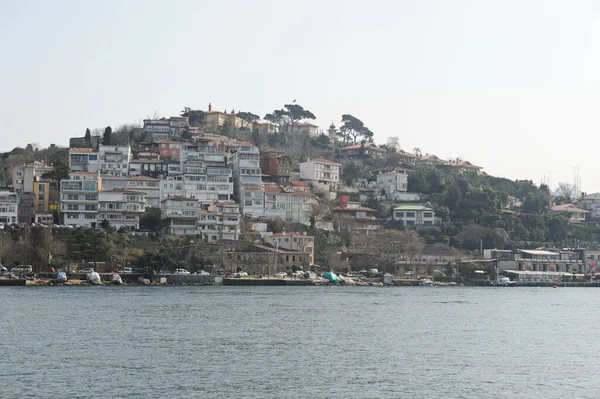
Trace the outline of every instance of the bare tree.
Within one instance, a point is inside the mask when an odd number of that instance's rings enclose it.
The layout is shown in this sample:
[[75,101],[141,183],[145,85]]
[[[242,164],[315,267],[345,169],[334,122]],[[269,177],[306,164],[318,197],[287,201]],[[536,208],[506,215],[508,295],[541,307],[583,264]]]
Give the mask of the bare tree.
[[422,253],[424,246],[424,241],[415,231],[405,231],[381,229],[366,236],[353,237],[353,243],[358,249],[367,254],[381,266],[386,271],[393,271],[397,275],[399,265],[403,263],[411,263],[415,257]]

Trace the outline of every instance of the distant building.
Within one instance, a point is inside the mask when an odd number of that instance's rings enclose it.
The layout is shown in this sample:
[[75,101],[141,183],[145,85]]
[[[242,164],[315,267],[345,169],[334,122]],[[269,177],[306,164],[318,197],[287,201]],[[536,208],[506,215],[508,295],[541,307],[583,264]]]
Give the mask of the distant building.
[[235,110],[232,109],[229,113],[225,110],[224,112],[216,111],[212,109],[212,104],[209,103],[208,111],[205,114],[205,125],[214,127],[223,126],[226,122],[230,123],[232,127],[237,128],[248,127],[246,128],[252,129],[253,123],[244,120],[236,115]]
[[98,146],[101,142],[101,136],[92,136],[91,135],[89,143],[85,140],[85,136],[81,137],[74,137],[69,139],[69,147],[72,148],[97,148]]
[[328,194],[330,199],[334,199],[339,186],[340,168],[341,164],[325,159],[309,159],[308,161],[300,163],[300,179],[312,184],[314,190],[322,191]]
[[159,180],[155,178],[144,176],[137,176],[135,177],[131,177],[127,179],[127,189],[137,192],[144,193],[145,207],[160,208],[160,189]]
[[239,239],[240,229],[240,212],[239,205],[234,202],[224,202],[211,205],[208,209],[200,211],[198,218],[198,226],[204,242],[215,242],[220,239],[233,240]]
[[101,180],[99,172],[71,172],[68,179],[63,179],[60,183],[60,191],[61,211],[64,216],[64,224],[73,226],[96,227],[97,223],[98,199],[98,193],[101,189]]
[[101,169],[99,167],[98,156],[98,152],[91,148],[69,148],[69,167],[71,171],[76,172],[96,172]]
[[274,247],[281,249],[285,249],[307,253],[309,256],[309,265],[311,266],[315,264],[314,250],[315,246],[314,237],[306,235],[306,233],[282,232],[284,233],[276,233],[265,238],[265,241]]
[[380,191],[381,195],[388,199],[394,200],[397,194],[403,193],[407,193],[408,181],[408,174],[406,170],[398,170],[394,171],[383,173],[377,175],[377,187]]
[[146,119],[143,121],[144,125],[141,133],[148,133],[154,140],[163,139],[167,139],[171,137],[178,137],[189,128],[189,118],[179,116],[175,117],[156,119]]
[[269,219],[280,218],[291,222],[300,223],[306,225],[310,225],[311,207],[311,201],[312,195],[304,191],[296,189],[291,186],[285,187],[274,185],[265,185],[264,190],[264,201],[265,207],[264,212],[264,216]]
[[33,192],[34,182],[40,179],[44,174],[53,170],[53,167],[39,161],[36,161],[31,163],[27,163],[14,167],[12,173],[12,184],[15,191],[20,193],[23,192]]
[[240,144],[236,149],[231,152],[229,159],[230,166],[233,170],[234,194],[234,198],[240,205],[243,215],[264,216],[264,185],[262,179],[260,165],[260,154],[258,148],[249,142],[245,142]]
[[263,181],[281,185],[286,184],[289,180],[290,175],[291,161],[289,156],[285,155],[283,151],[271,150],[261,151],[260,158],[260,165],[263,175]]
[[98,192],[98,208],[97,221],[99,226],[105,219],[112,226],[118,229],[124,227],[138,229],[140,220],[145,208],[145,193],[136,191],[117,189],[112,190]]
[[421,204],[405,204],[394,208],[393,213],[393,219],[397,221],[401,221],[406,228],[433,228],[439,224],[436,220],[435,212],[431,207]]
[[572,204],[563,204],[561,205],[557,205],[550,208],[552,213],[558,213],[567,214],[569,217],[569,222],[577,224],[585,222],[585,215],[589,213],[587,210],[578,208]]
[[17,193],[13,192],[4,191],[0,191],[0,223],[9,224],[18,223],[18,211],[19,199]]
[[315,137],[319,135],[320,133],[319,126],[306,122],[300,122],[293,126],[293,133],[307,133],[311,136]]
[[340,195],[339,206],[333,209],[332,212],[337,218],[338,229],[348,231],[359,234],[365,234],[367,235],[373,231],[378,229],[382,219],[378,219],[376,216],[376,210],[366,207],[361,206],[360,203],[350,202],[348,195]]
[[260,121],[255,123],[255,125],[258,129],[259,132],[263,134],[268,134],[277,133],[279,130],[279,126],[270,122],[266,121]]
[[181,235],[199,235],[200,231],[198,225],[199,208],[197,199],[178,197],[171,197],[161,201],[161,219],[165,219],[168,223],[168,230],[170,234]]
[[346,147],[344,147],[339,149],[340,153],[349,158],[381,158],[387,155],[387,150],[380,147],[373,143],[366,143],[362,144],[361,143]]
[[169,140],[163,139],[161,140],[156,140],[155,142],[158,146],[158,151],[161,157],[179,161],[180,160],[181,150],[182,143]]
[[577,200],[577,206],[583,209],[588,210],[593,218],[600,218],[600,193],[594,193],[587,195],[585,195],[581,198]]
[[299,181],[289,181],[289,185],[295,189],[295,190],[300,191],[307,193],[310,193],[310,185],[305,182]]
[[398,156],[401,163],[406,166],[410,166],[415,165],[418,157],[414,154],[406,152],[402,150],[398,150],[397,152],[397,156]]
[[129,163],[131,159],[131,149],[129,145],[125,146],[100,145],[98,154],[99,168],[102,174],[107,174],[125,177],[129,175]]

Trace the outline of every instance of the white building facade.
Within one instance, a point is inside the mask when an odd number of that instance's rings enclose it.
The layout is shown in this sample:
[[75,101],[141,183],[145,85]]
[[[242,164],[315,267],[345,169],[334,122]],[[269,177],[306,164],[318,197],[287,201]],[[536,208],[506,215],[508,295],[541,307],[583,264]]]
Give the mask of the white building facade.
[[306,225],[310,225],[310,220],[312,205],[311,201],[312,197],[310,193],[290,187],[282,187],[274,185],[266,185],[264,188],[264,202],[265,206],[264,217],[271,219],[280,218],[292,222]]
[[100,145],[98,154],[99,164],[99,168],[102,174],[117,175],[115,176],[127,177],[129,174],[129,163],[131,159],[131,150],[130,146],[122,146]]
[[406,193],[408,185],[408,176],[407,172],[403,170],[404,171],[394,171],[381,174],[377,175],[377,187],[380,191],[380,193],[383,197],[387,199],[394,200],[397,195],[401,195]]
[[72,172],[68,179],[63,179],[60,183],[60,208],[64,218],[64,224],[76,227],[96,227],[97,223],[98,199],[98,193],[101,187],[101,179],[98,172]]
[[234,198],[240,205],[242,214],[257,217],[264,216],[264,185],[261,178],[260,157],[259,149],[250,143],[243,143],[235,149],[230,154],[229,162],[233,170],[234,194]]
[[329,194],[330,199],[335,199],[337,191],[339,187],[340,168],[341,164],[325,159],[313,159],[299,164],[300,168],[300,179],[309,182],[315,190],[321,191]]
[[89,148],[69,148],[69,167],[72,172],[97,172],[99,169],[98,152],[93,149]]
[[198,226],[204,241],[209,242],[214,242],[220,239],[235,240],[239,239],[240,231],[240,220],[241,216],[240,212],[239,205],[234,202],[225,202],[209,206],[208,210],[199,212],[198,222]]
[[17,223],[18,219],[18,194],[13,192],[3,191],[0,194],[0,223],[5,224],[10,224]]
[[139,192],[144,193],[145,203],[145,207],[160,208],[160,183],[159,179],[157,179],[145,176],[138,176],[127,179],[127,189],[130,190]]
[[198,221],[199,209],[198,200],[189,198],[179,197],[171,197],[161,201],[161,219],[164,219],[168,221],[168,230],[170,234],[181,235],[191,235],[193,236],[201,234],[198,228]]
[[100,191],[98,194],[98,205],[97,222],[99,226],[105,220],[112,226],[118,229],[124,227],[138,229],[140,220],[145,208],[145,193],[128,190],[115,189],[107,191]]

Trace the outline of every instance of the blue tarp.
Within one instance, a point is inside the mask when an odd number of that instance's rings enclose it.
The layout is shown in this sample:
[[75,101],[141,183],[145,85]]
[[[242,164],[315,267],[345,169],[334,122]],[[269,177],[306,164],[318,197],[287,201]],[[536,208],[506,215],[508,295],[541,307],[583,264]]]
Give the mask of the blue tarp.
[[65,282],[67,281],[67,277],[66,273],[61,271],[56,274],[56,279],[57,281],[61,281]]

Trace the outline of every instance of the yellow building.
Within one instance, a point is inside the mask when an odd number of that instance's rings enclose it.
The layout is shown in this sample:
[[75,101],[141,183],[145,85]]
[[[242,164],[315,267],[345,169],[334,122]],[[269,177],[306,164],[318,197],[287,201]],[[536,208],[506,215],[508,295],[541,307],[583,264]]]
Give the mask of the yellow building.
[[209,104],[209,108],[207,112],[205,112],[205,124],[209,126],[223,126],[227,120],[229,121],[233,127],[238,128],[246,127],[252,129],[253,124],[246,121],[236,116],[234,109],[230,113],[211,110],[213,105]]
[[49,213],[50,197],[50,182],[46,181],[34,181],[33,184],[33,191],[35,195],[35,207],[36,213]]

